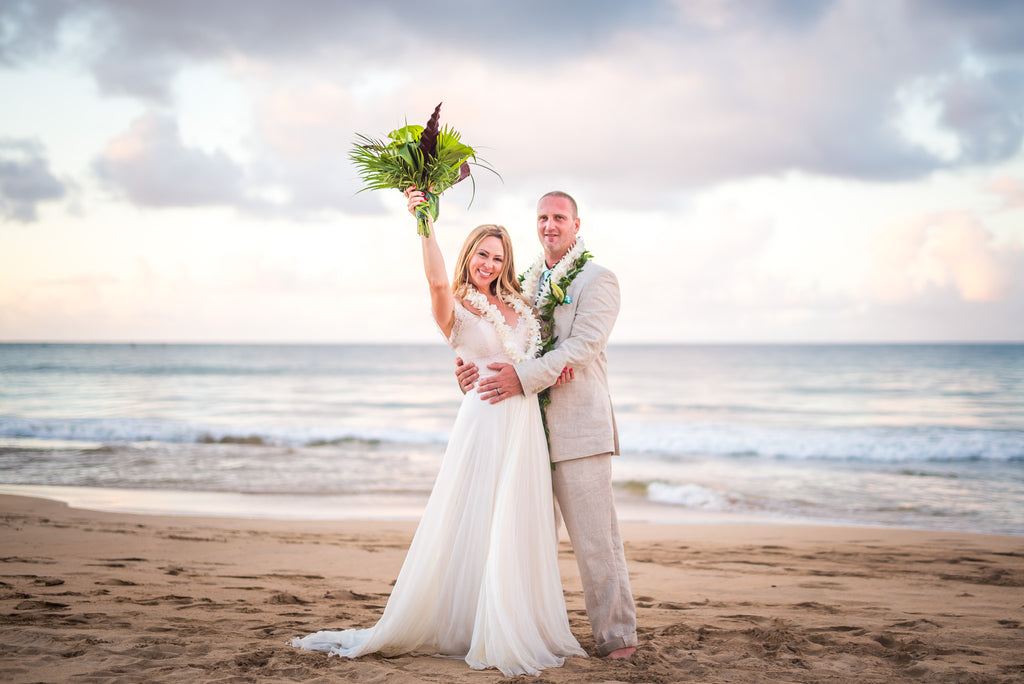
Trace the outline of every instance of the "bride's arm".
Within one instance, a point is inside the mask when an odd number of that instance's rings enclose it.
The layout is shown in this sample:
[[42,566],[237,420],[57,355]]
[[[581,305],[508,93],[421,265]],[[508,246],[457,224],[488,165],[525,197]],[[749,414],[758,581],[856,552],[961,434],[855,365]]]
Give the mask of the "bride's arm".
[[[432,311],[435,320],[446,338],[450,338],[454,324],[454,301],[442,253],[436,238],[436,233],[432,221],[428,218],[430,229],[430,237],[421,237],[424,269],[428,284],[431,299]],[[415,208],[426,201],[422,192],[409,188],[406,192],[409,210],[415,217]]]

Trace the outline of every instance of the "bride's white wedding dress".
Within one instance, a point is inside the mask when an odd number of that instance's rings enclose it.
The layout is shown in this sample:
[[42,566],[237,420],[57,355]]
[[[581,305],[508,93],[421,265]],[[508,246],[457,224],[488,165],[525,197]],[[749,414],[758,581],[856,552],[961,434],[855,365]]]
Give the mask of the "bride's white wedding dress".
[[[292,646],[350,657],[376,652],[388,655],[416,652],[461,657],[474,669],[499,668],[504,675],[539,674],[540,669],[561,666],[568,655],[585,655],[569,628],[558,566],[548,453],[536,396],[519,395],[491,405],[472,390],[463,399],[436,482],[383,615],[373,628],[323,631],[292,641]],[[457,304],[450,344],[461,358],[474,361],[484,376],[491,362],[510,362],[494,325]],[[517,348],[526,350],[528,325],[522,320],[510,331]]]

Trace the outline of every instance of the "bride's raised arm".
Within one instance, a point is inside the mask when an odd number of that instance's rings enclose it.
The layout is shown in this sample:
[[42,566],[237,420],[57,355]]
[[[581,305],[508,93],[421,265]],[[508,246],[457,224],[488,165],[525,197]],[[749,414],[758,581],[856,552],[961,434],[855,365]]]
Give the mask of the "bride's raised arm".
[[[433,316],[446,338],[450,338],[454,323],[454,299],[449,278],[431,219],[427,217],[430,227],[430,237],[421,237],[424,269],[429,288]],[[408,210],[415,216],[415,207],[426,202],[424,194],[411,186],[404,193],[408,199]]]

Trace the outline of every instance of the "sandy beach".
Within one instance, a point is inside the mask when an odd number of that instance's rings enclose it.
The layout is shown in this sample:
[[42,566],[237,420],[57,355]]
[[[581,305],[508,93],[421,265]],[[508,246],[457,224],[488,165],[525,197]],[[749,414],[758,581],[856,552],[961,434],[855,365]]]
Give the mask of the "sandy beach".
[[[0,679],[6,682],[503,682],[499,671],[472,671],[463,662],[424,655],[350,660],[291,649],[287,640],[316,630],[371,626],[380,615],[416,525],[410,522],[314,522],[134,515],[73,509],[55,501],[2,495],[0,541]],[[628,523],[623,529],[637,610],[641,647],[631,662],[579,657],[534,679],[551,682],[889,682],[894,681],[1007,682],[1024,680],[1024,537],[889,529],[791,525],[665,525]],[[572,629],[588,653],[594,650],[571,547],[563,540],[560,561]]]

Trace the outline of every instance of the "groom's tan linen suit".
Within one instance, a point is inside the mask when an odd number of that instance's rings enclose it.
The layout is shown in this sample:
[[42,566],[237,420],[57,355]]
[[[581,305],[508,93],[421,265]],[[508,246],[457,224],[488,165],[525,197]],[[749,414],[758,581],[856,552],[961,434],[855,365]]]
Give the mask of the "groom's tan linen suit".
[[[534,394],[554,384],[564,367],[574,368],[575,380],[551,390],[551,402],[547,414],[551,460],[557,464],[551,476],[555,495],[577,558],[588,615],[600,654],[604,655],[621,648],[637,646],[635,611],[614,504],[611,482],[611,456],[619,452],[618,437],[608,387],[605,348],[619,311],[620,297],[617,279],[609,270],[589,260],[567,290],[569,301],[554,309],[555,347],[544,356],[514,365],[525,394]],[[533,298],[536,293],[524,293]]]

